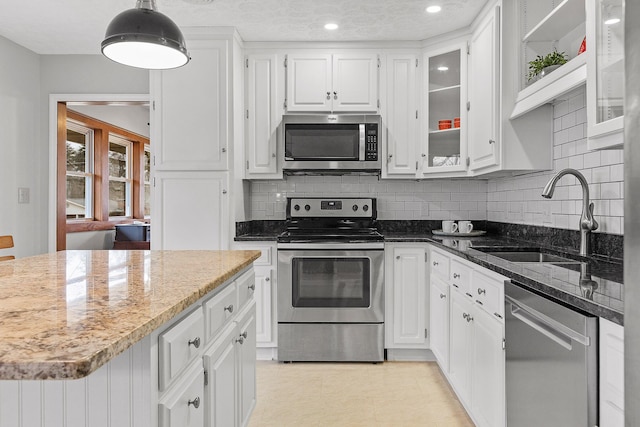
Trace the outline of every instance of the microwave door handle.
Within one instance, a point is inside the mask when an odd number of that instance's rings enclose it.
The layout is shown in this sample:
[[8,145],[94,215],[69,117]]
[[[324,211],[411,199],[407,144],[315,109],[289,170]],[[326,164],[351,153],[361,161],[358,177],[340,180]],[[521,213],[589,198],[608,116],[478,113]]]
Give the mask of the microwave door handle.
[[364,162],[365,158],[365,147],[366,141],[365,124],[359,124],[359,160]]

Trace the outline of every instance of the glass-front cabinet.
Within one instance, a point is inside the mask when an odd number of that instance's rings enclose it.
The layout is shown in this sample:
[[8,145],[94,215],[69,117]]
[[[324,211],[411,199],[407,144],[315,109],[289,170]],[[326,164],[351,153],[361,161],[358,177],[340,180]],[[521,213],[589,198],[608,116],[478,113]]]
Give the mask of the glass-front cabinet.
[[588,66],[587,89],[588,145],[590,149],[609,148],[622,148],[623,141],[624,69],[624,0],[587,0],[587,38]]
[[426,53],[425,58],[425,85],[424,110],[426,114],[425,125],[421,156],[422,162],[422,174],[428,174],[458,171],[466,171],[466,129],[467,124],[466,93],[466,65],[466,42],[455,46]]

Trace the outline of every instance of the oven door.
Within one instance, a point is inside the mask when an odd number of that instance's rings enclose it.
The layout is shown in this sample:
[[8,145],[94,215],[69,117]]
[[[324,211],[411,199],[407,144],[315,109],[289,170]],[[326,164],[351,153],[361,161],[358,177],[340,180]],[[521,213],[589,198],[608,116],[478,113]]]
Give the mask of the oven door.
[[278,321],[282,323],[380,323],[384,321],[383,298],[383,268],[384,252],[382,248],[368,248],[366,244],[334,244],[327,248],[318,248],[322,245],[301,245],[297,248],[288,248],[296,244],[288,244],[286,249],[278,248]]

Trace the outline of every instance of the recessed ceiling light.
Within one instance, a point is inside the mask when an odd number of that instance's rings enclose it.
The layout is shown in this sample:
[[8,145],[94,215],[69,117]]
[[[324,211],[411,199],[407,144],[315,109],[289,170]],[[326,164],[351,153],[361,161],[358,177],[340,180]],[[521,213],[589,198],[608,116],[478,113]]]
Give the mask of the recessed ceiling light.
[[605,25],[611,25],[619,23],[622,20],[619,18],[610,18],[604,21]]
[[440,66],[436,68],[438,69],[436,70],[441,71],[448,71],[449,68],[446,66]]
[[434,5],[426,8],[426,12],[431,13],[437,13],[441,11],[441,6],[435,5]]
[[327,30],[334,30],[338,29],[338,25],[334,23],[328,23],[323,27]]

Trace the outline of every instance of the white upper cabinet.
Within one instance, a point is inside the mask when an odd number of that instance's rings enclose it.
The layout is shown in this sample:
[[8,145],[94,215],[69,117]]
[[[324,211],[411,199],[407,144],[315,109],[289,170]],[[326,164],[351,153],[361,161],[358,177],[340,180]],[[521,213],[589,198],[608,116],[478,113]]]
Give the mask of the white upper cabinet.
[[424,122],[426,128],[423,132],[424,138],[420,158],[421,170],[423,174],[457,171],[466,171],[466,138],[467,118],[466,101],[467,87],[466,83],[467,69],[466,43],[459,43],[454,45],[432,50],[424,54],[424,75],[425,89],[423,94],[425,115]]
[[[583,84],[586,79],[586,55],[578,54],[586,33],[585,20],[585,0],[518,0],[520,27],[519,33],[520,47],[522,61],[520,65],[519,82],[520,91],[510,118],[515,118],[527,113],[544,104],[553,102],[558,97]],[[568,62],[558,67],[544,69],[545,74],[530,78],[529,62],[550,54],[555,51],[565,54]]]
[[417,87],[418,55],[411,53],[407,54],[386,54],[386,83],[383,115],[383,122],[386,128],[386,176],[403,178],[416,176],[418,167],[418,134],[419,120],[418,113],[419,97]]
[[497,6],[494,13],[489,13],[472,35],[470,46],[469,65],[471,72],[469,76],[469,103],[470,107],[469,116],[469,166],[471,170],[497,165],[500,160],[499,155],[500,136],[499,91],[500,74],[499,61],[500,57],[499,38],[499,28],[500,20],[499,9]]
[[281,80],[282,73],[278,73],[279,55],[275,54],[250,54],[245,58],[246,73],[245,77],[246,85],[245,95],[246,99],[245,128],[245,178],[262,179],[282,179],[282,170],[278,166],[279,154],[277,131],[282,118],[283,110],[279,97],[279,87],[284,84]]
[[587,22],[587,65],[589,72],[587,76],[587,103],[588,145],[589,149],[612,148],[623,148],[624,66],[624,0],[587,0],[586,18]]
[[187,66],[163,71],[151,71],[152,127],[152,151],[156,170],[228,170],[228,70],[228,60],[227,55],[229,42],[225,40],[190,40],[189,45],[191,60]]
[[374,53],[355,53],[296,53],[287,55],[287,112],[378,112],[378,55]]

